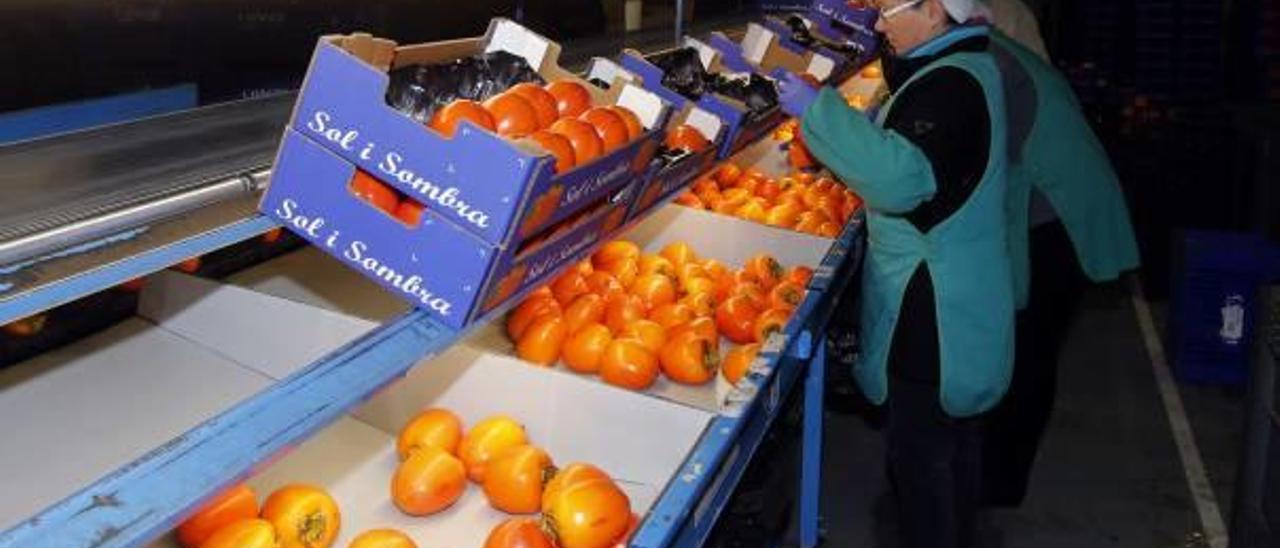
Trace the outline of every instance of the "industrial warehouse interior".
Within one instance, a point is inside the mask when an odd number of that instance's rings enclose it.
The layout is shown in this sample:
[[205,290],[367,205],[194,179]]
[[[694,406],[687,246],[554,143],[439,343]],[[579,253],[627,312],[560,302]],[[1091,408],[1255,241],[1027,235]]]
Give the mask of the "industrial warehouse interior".
[[1258,0],[430,0],[40,1],[0,0],[0,176],[0,416],[0,547],[719,548],[1280,548],[1280,189],[1280,4]]

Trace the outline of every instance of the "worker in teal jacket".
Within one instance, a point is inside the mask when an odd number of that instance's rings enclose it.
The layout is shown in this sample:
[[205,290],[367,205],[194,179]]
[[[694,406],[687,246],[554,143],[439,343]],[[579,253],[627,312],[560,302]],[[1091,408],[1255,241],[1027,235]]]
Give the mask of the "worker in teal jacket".
[[861,290],[862,348],[854,371],[860,387],[875,404],[886,404],[888,457],[910,547],[961,547],[970,544],[979,489],[981,432],[975,417],[995,406],[1008,386],[1013,358],[1014,290],[1006,209],[1008,205],[1005,103],[999,69],[990,54],[987,27],[963,25],[977,8],[973,0],[882,0],[878,28],[895,51],[884,71],[892,94],[874,122],[852,109],[834,89],[813,90],[796,77],[783,80],[780,93],[784,109],[802,118],[801,135],[813,154],[865,200],[868,243]]
[[1009,129],[1010,163],[1008,215],[1016,301],[1018,305],[1015,364],[1011,388],[1005,400],[987,417],[984,441],[984,502],[996,506],[1018,506],[1025,497],[1029,475],[1055,401],[1058,355],[1085,286],[1085,278],[1096,282],[1112,280],[1138,265],[1139,256],[1123,194],[1105,152],[1083,116],[1071,88],[1062,76],[1035,52],[998,31],[992,31],[992,52],[1003,75]]

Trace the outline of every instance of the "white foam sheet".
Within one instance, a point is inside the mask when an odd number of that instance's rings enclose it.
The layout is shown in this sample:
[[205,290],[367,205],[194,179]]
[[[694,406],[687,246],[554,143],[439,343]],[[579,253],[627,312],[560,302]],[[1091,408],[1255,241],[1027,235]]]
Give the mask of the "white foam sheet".
[[139,314],[189,339],[200,343],[222,355],[274,379],[281,379],[323,357],[334,349],[366,333],[378,325],[371,321],[276,297],[175,272],[164,272],[151,277],[150,283],[157,290],[145,292],[140,301]]
[[244,270],[229,277],[227,282],[263,293],[377,322],[383,322],[408,310],[409,305],[335,259],[312,247],[307,247]]
[[0,530],[6,529],[172,439],[269,385],[268,378],[234,363],[181,336],[136,317],[83,340],[0,371],[0,429],[6,437],[0,448],[0,481],[5,495],[0,496]]

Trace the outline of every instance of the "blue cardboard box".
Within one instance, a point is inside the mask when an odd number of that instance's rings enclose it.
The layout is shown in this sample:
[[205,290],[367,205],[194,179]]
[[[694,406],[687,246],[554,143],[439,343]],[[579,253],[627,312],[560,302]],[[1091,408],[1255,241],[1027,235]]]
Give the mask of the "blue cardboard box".
[[736,42],[719,32],[714,32],[709,36],[707,44],[718,52],[724,65],[736,71],[751,71],[780,80],[786,73],[799,74],[808,74],[825,84],[836,74],[836,68],[844,62],[839,54],[807,50],[803,48],[787,47],[777,33],[758,23],[748,23],[747,30],[741,42]]
[[[778,106],[758,116],[751,116],[745,103],[713,93],[705,93],[696,101],[690,100],[677,92],[662,85],[663,71],[634,50],[624,50],[620,58],[620,64],[643,82],[644,87],[678,109],[683,109],[691,105],[715,116],[724,124],[725,135],[719,146],[719,158],[726,158],[759,138],[781,122],[786,117]],[[720,55],[715,49],[686,38],[685,44],[698,50],[704,65],[709,72],[725,72],[726,68],[720,63]]]
[[557,66],[559,46],[507,19],[494,19],[485,37],[393,48],[394,67],[425,62],[443,62],[488,51],[503,50],[525,57],[549,81],[569,79],[579,81],[592,93],[595,105],[623,105],[637,114],[646,128],[645,135],[595,160],[561,174],[554,173],[554,158],[530,141],[509,141],[463,120],[453,138],[446,138],[387,105],[384,99],[389,80],[376,48],[362,48],[345,37],[323,37],[317,46],[289,127],[473,234],[493,244],[507,245],[572,216],[582,207],[639,179],[658,145],[669,110],[657,96],[632,83],[618,83],[603,91]]
[[766,17],[761,22],[762,27],[778,35],[781,47],[796,54],[811,51],[836,62],[830,77],[821,80],[840,82],[874,59],[879,49],[879,37],[874,28],[879,13],[877,9],[853,7],[843,0],[814,0],[805,15],[800,16],[806,23],[811,33],[831,42],[855,46],[865,52],[856,59],[850,59],[847,55],[820,44],[809,46],[791,41],[791,29],[782,20],[775,17]]
[[444,214],[427,208],[418,226],[409,226],[351,194],[347,189],[358,168],[341,156],[290,128],[285,131],[270,186],[259,208],[316,246],[415,306],[426,309],[455,329],[465,326],[521,290],[545,280],[560,267],[573,261],[623,224],[632,188],[628,187],[585,208],[549,232],[530,238],[519,246],[497,247],[446,218]]
[[642,184],[637,185],[634,199],[627,218],[633,220],[647,216],[654,208],[670,200],[676,194],[685,189],[699,176],[710,171],[717,161],[719,144],[726,136],[725,127],[718,118],[690,104],[683,113],[672,121],[671,128],[684,123],[696,128],[714,144],[703,151],[687,153],[668,163],[654,160]]
[[[296,233],[414,305],[429,310],[450,326],[463,328],[523,288],[543,280],[625,222],[634,187],[644,182],[670,116],[670,107],[656,95],[621,77],[605,91],[584,82],[596,105],[622,104],[637,114],[646,130],[642,136],[591,162],[557,174],[554,157],[528,140],[509,141],[464,120],[449,139],[388,106],[384,100],[390,67],[427,62],[442,62],[499,48],[523,56],[549,81],[580,78],[558,67],[559,46],[505,19],[494,19],[485,37],[403,47],[364,35],[324,37],[320,40],[277,156],[271,184],[259,207]],[[349,188],[357,172],[378,180],[423,207],[420,221],[413,226],[355,197]]]

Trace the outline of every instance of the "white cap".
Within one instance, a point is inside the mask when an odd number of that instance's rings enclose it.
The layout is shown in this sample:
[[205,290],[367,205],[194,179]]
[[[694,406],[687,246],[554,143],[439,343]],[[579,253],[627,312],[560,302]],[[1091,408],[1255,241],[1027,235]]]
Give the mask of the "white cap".
[[969,21],[976,16],[986,15],[986,8],[977,0],[940,0],[944,8],[951,17],[957,22],[964,23]]

